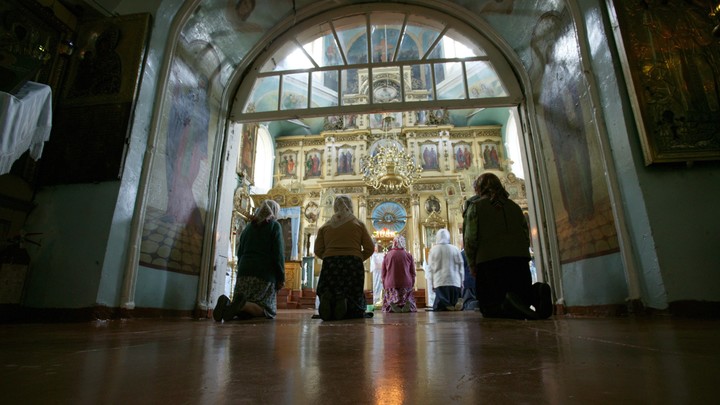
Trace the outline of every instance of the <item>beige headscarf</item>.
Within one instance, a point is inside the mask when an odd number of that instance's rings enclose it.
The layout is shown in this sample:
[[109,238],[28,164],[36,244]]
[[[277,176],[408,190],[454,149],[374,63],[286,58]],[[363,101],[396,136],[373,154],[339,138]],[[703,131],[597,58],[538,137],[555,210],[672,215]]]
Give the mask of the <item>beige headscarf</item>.
[[398,235],[393,239],[392,244],[392,248],[395,249],[406,249],[406,241],[405,237],[401,235]]
[[272,219],[277,219],[279,213],[280,207],[278,203],[273,200],[267,199],[262,202],[256,210],[252,221],[258,223],[262,222],[266,222]]
[[342,225],[351,220],[355,219],[353,212],[353,207],[351,198],[347,195],[339,195],[335,197],[333,207],[334,213],[330,219],[327,224],[334,228],[336,228]]

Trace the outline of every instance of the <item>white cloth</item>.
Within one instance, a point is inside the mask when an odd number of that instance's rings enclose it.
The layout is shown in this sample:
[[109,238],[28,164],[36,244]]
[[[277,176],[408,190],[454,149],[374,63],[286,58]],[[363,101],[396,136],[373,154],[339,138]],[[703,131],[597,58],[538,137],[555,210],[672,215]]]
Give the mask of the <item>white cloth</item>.
[[373,299],[374,303],[381,302],[382,293],[383,289],[382,280],[382,265],[385,255],[384,253],[375,252],[370,259],[370,270],[372,274],[373,282]]
[[45,142],[49,139],[52,123],[52,99],[50,86],[33,82],[27,82],[15,95],[0,91],[0,174],[5,174],[9,172],[13,164],[25,151],[29,150],[30,157],[37,161],[41,156]]
[[449,244],[437,244],[430,250],[427,261],[428,263],[427,271],[431,274],[433,287],[451,286],[462,287],[464,275],[464,269],[462,255],[458,248]]

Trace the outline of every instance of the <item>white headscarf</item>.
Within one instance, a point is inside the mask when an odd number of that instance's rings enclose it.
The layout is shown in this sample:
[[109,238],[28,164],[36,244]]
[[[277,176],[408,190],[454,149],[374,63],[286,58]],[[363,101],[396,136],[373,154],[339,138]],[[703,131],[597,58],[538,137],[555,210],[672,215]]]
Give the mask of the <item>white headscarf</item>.
[[335,197],[333,207],[334,213],[328,222],[327,222],[331,227],[336,228],[342,225],[351,220],[355,219],[353,212],[353,207],[351,198],[347,195],[339,195]]
[[450,242],[450,234],[448,230],[443,228],[437,231],[435,240],[436,244],[449,244]]
[[262,202],[256,210],[253,218],[254,222],[258,222],[268,221],[272,219],[277,219],[279,213],[280,207],[278,203],[273,200],[267,199]]

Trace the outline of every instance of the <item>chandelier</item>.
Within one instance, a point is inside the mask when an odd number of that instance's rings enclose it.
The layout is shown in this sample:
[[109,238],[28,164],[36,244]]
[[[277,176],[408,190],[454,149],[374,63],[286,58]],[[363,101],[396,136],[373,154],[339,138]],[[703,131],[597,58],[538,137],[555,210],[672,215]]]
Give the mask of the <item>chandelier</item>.
[[393,117],[389,116],[383,119],[383,131],[375,150],[361,158],[361,164],[364,183],[369,186],[382,191],[398,191],[404,188],[408,188],[421,177],[422,168],[415,164],[414,158],[406,152],[394,135],[389,130]]

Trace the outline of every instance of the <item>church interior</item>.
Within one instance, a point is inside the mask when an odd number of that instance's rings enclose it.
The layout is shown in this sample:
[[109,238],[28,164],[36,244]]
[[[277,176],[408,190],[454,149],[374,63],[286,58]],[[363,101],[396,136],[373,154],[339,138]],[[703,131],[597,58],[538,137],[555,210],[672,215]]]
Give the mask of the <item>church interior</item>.
[[[720,2],[709,0],[557,0],[402,0],[398,1],[352,0],[7,0],[0,4],[0,81],[2,138],[0,156],[0,382],[9,403],[160,403],[481,403],[704,403],[712,399],[720,313],[720,216],[715,214],[720,153]],[[533,279],[550,285],[554,310],[549,320],[487,320],[477,311],[432,312],[433,291],[424,269],[438,229],[448,229],[452,244],[462,249],[463,209],[478,175],[495,173],[527,219],[531,246],[528,267]],[[382,286],[369,260],[365,262],[365,294],[371,318],[327,322],[317,319],[316,289],[323,262],[313,254],[317,231],[331,216],[337,195],[351,196],[355,216],[365,223],[380,255],[388,250],[395,235],[404,235],[417,272],[414,290],[418,313],[402,314],[380,312]],[[237,238],[266,198],[279,203],[285,251],[285,283],[277,294],[278,318],[214,323],[211,313],[220,295],[232,296],[237,275]]]

